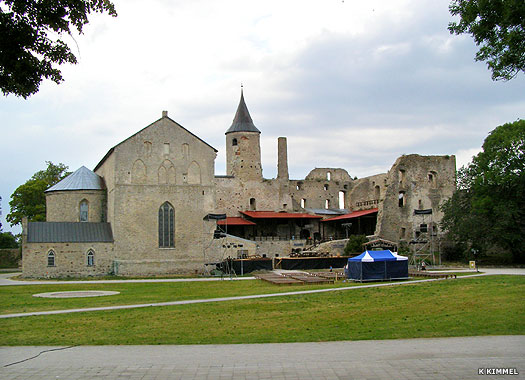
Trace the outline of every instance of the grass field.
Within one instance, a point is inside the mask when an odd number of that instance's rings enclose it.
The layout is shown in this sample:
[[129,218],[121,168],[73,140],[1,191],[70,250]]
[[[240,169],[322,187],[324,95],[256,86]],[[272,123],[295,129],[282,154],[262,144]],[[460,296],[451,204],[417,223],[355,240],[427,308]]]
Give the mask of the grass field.
[[[321,341],[486,335],[525,334],[525,276],[488,276],[456,280],[440,281],[403,286],[363,289],[262,299],[100,312],[17,318],[0,320],[0,345],[147,344],[203,344]],[[252,286],[255,291],[258,285],[243,281],[239,283],[221,282],[217,284],[185,283],[187,294],[201,294],[207,298],[219,292],[222,297],[227,290],[232,295],[244,286]],[[101,286],[105,290],[118,290],[121,284]],[[272,291],[278,290],[289,291],[292,287],[272,287]],[[194,287],[203,287],[198,293]],[[20,297],[14,296],[12,303]],[[45,291],[38,287],[38,292]],[[16,287],[8,287],[17,291]]]

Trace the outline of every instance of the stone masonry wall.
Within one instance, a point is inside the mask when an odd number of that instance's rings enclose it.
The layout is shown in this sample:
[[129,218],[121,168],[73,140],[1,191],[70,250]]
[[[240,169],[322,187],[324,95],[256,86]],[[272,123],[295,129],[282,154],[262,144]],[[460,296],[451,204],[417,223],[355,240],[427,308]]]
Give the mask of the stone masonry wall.
[[79,191],[57,191],[46,193],[46,221],[79,222],[80,214],[80,202],[87,199],[88,205],[88,222],[103,222],[106,216],[106,192],[101,190],[83,190]]
[[[23,244],[23,254],[22,261],[23,277],[30,277],[43,278],[101,276],[111,274],[113,266],[113,243],[26,243]],[[51,250],[55,252],[55,266],[48,266],[47,254]],[[94,266],[87,266],[87,254],[90,249],[94,251]]]

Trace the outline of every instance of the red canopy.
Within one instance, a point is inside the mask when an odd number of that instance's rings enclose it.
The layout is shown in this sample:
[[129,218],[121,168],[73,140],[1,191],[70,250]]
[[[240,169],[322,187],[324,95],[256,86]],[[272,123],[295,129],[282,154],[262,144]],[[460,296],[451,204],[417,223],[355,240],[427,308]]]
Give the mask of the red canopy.
[[307,214],[308,213],[289,213],[283,212],[261,211],[241,211],[242,214],[250,217],[256,219],[274,219],[278,218],[289,219],[321,219],[322,216]]
[[377,207],[373,209],[356,211],[348,214],[342,215],[335,217],[322,220],[322,222],[330,222],[340,220],[344,220],[356,218],[361,216],[373,214],[378,212],[378,211]]
[[228,217],[225,219],[217,221],[217,225],[231,225],[229,226],[238,225],[256,225],[256,224],[250,221],[244,219],[240,217]]

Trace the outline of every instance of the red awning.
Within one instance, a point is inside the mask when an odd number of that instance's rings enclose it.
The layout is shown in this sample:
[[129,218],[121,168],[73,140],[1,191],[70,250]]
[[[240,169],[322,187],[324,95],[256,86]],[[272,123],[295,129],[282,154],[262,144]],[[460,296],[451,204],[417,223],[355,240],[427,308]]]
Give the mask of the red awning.
[[256,223],[246,220],[240,217],[228,217],[225,219],[217,221],[217,225],[230,225],[228,226],[240,225],[247,226],[256,225]]
[[378,211],[377,207],[373,209],[356,211],[348,214],[342,215],[335,217],[322,220],[322,222],[330,222],[334,221],[351,219],[367,215],[373,214],[378,212]]
[[261,211],[241,211],[242,214],[250,217],[256,219],[278,219],[276,218],[283,219],[321,219],[322,216],[307,214],[308,213],[289,213],[283,212]]

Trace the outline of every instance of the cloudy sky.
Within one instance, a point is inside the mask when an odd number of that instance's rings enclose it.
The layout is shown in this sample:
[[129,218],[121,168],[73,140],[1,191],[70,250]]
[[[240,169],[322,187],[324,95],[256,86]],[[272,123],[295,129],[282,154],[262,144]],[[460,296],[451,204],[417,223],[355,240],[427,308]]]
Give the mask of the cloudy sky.
[[499,125],[525,117],[525,76],[521,74],[510,82],[493,82],[484,63],[474,62],[476,47],[470,36],[451,36],[446,28],[451,18],[448,11],[449,0],[264,0],[183,0],[114,0],[119,16],[94,15],[82,34],[68,41],[79,58],[79,64],[62,67],[65,81],[60,85],[44,81],[39,93],[26,100],[11,96],[0,98],[0,195],[2,199],[2,223],[5,230],[12,230],[5,221],[10,195],[35,172],[45,167],[45,161],[62,162],[74,170],[83,165],[92,169],[110,148],[160,117],[162,110],[169,110],[169,116],[219,150],[216,162],[216,175],[225,173],[224,133],[231,124],[239,99],[242,82],[247,104],[255,124],[261,131],[263,173],[266,178],[276,177],[277,136],[287,136],[290,178],[303,178],[313,167],[343,167],[353,176],[363,177],[387,171],[400,154],[455,154],[460,167],[478,152],[487,133]]

